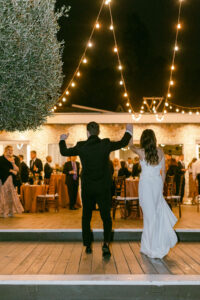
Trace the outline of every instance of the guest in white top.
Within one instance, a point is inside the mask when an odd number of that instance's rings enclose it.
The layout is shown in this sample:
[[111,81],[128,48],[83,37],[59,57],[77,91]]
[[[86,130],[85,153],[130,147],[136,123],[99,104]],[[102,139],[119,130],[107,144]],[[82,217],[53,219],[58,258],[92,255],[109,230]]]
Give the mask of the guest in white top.
[[194,163],[193,163],[192,167],[193,179],[196,180],[197,178],[198,184],[198,193],[200,196],[200,160],[198,160]]
[[131,157],[128,157],[127,163],[127,167],[129,172],[132,172],[133,165],[133,161]]

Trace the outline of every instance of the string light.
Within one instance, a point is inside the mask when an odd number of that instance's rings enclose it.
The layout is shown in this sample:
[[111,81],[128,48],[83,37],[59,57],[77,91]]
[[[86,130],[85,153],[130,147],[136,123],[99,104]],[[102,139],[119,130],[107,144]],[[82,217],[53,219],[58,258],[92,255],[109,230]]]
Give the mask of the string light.
[[122,66],[120,64],[118,67],[119,70],[122,70]]
[[79,71],[77,73],[77,77],[81,77],[79,76],[81,75]]
[[114,29],[113,25],[110,25],[109,29],[112,30]]
[[122,80],[118,83],[121,85],[123,85],[123,81]]
[[85,64],[87,63],[87,59],[85,57],[83,60],[84,65]]
[[93,45],[90,41],[88,44],[88,48],[89,46],[91,48]]
[[72,87],[75,87],[75,83],[73,81],[71,84]]
[[63,102],[66,102],[66,98],[64,96],[62,99]]
[[100,24],[98,23],[97,22],[95,26],[97,30],[98,29],[100,28]]
[[118,52],[118,50],[115,46],[114,51],[114,52]]

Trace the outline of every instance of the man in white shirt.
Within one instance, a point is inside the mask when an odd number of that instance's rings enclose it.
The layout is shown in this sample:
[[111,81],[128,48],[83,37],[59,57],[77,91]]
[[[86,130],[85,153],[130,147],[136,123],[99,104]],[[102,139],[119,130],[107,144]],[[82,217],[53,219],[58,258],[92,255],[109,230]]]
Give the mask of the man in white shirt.
[[192,172],[194,181],[197,180],[198,182],[198,193],[200,196],[200,160],[197,160],[196,162],[192,164]]

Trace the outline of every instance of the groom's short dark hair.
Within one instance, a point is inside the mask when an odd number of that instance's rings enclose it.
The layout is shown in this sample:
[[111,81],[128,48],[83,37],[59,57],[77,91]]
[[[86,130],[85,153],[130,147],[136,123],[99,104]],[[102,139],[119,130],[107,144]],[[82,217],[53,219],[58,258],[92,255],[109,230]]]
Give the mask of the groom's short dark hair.
[[99,131],[100,133],[99,128],[99,124],[95,122],[91,122],[87,124],[87,130],[90,134],[91,135],[99,135]]

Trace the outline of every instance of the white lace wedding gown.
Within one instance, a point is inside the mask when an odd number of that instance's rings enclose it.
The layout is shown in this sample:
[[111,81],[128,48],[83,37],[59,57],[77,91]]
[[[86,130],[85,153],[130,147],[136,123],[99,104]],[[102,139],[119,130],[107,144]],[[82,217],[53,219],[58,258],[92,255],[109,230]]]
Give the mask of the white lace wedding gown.
[[149,165],[145,160],[140,160],[142,171],[140,178],[139,187],[139,198],[140,204],[142,208],[143,214],[143,223],[144,221],[141,243],[141,252],[152,258],[163,258],[169,251],[177,242],[177,237],[173,227],[177,221],[175,216],[169,207],[165,200],[163,196],[163,181],[160,173],[164,159],[156,166]]

